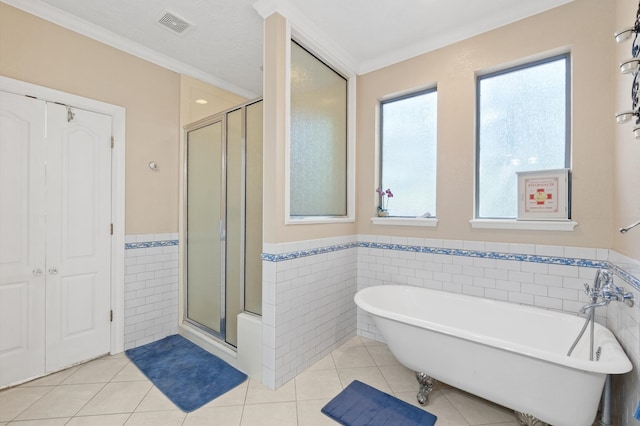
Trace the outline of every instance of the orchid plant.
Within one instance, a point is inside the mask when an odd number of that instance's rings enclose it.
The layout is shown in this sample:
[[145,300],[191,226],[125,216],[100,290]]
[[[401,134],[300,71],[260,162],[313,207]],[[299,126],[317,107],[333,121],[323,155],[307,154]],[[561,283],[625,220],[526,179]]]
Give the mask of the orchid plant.
[[379,205],[378,209],[384,211],[388,210],[389,199],[393,197],[394,196],[390,189],[389,189],[384,190],[380,187],[376,189],[376,193],[378,194],[379,198]]

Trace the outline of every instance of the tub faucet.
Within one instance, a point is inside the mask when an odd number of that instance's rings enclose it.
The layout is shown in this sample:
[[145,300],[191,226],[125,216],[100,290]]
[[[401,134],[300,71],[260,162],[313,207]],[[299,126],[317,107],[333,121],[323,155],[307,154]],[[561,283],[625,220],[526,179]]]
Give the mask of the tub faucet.
[[616,286],[613,282],[613,275],[611,271],[598,269],[594,280],[593,287],[589,287],[589,285],[585,283],[585,293],[591,298],[591,303],[584,306],[579,312],[584,313],[589,309],[608,305],[612,301],[624,302],[627,306],[632,307],[634,303],[634,297],[632,293],[628,292],[624,292],[623,288]]
[[607,306],[610,302],[610,300],[602,300],[602,301],[589,304],[585,305],[580,309],[580,313],[585,313],[590,309],[598,307]]

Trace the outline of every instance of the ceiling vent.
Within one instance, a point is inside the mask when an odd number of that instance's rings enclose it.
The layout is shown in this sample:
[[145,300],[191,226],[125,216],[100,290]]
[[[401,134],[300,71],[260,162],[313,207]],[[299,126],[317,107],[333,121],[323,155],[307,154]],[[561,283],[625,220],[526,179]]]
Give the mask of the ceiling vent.
[[177,34],[183,35],[187,32],[195,26],[184,19],[178,16],[169,10],[165,10],[158,20],[159,24]]

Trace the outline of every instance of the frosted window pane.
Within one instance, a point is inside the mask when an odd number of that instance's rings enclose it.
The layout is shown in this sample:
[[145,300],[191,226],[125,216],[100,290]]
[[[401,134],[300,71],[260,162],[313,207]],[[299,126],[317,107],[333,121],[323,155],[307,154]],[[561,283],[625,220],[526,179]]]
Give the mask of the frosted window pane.
[[413,96],[385,102],[382,105],[382,189],[390,188],[395,197],[388,200],[388,209],[391,216],[419,217],[428,213],[435,218],[436,212],[437,123],[437,91],[431,91]]
[[517,214],[517,172],[566,168],[568,166],[567,149],[567,118],[568,86],[567,77],[568,56],[558,59],[500,74],[483,77],[478,80],[478,180],[478,195],[477,218],[515,218]]
[[345,79],[293,41],[291,47],[290,175],[290,216],[345,216],[347,212],[347,83]]

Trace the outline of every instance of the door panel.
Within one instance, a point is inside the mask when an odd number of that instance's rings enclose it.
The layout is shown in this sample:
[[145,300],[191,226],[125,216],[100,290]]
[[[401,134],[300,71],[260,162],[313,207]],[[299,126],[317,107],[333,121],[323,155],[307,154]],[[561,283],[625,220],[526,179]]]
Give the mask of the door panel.
[[224,213],[223,209],[224,203],[220,189],[223,184],[223,142],[224,128],[221,120],[189,132],[187,138],[187,313],[187,318],[222,337],[223,331],[221,321],[224,316],[221,300],[223,300],[223,257]]
[[45,267],[44,234],[45,230],[45,171],[44,166],[45,102],[0,91],[0,339],[0,386],[44,374],[45,290],[45,277],[43,272]]
[[111,150],[110,145],[111,117],[91,112],[73,109],[74,118],[68,122],[68,112],[66,106],[55,104],[47,104],[47,247],[46,251],[47,267],[47,320],[46,367],[48,371],[54,371],[74,363],[109,353],[110,335],[110,230]]

